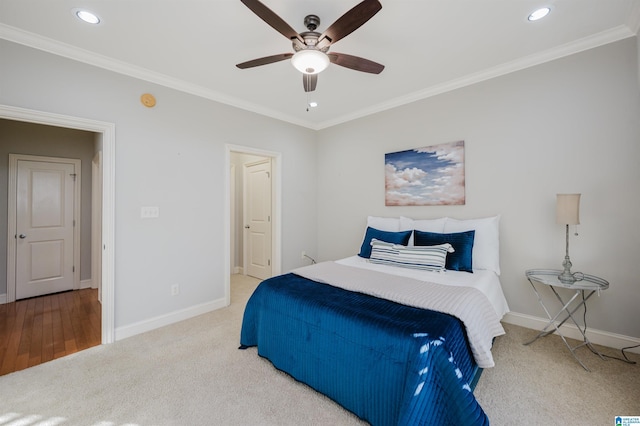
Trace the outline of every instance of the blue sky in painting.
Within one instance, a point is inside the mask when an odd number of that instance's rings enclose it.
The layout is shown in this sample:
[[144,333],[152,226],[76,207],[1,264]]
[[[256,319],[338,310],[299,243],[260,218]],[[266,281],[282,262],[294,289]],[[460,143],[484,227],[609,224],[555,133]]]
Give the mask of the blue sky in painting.
[[413,150],[408,150],[404,151],[387,154],[386,153],[385,164],[393,164],[397,170],[417,168],[425,171],[428,175],[436,173],[441,168],[452,163],[449,159],[439,159],[434,149],[432,152]]
[[385,167],[386,205],[431,205],[464,204],[465,199],[464,190],[464,141],[450,143],[385,154]]

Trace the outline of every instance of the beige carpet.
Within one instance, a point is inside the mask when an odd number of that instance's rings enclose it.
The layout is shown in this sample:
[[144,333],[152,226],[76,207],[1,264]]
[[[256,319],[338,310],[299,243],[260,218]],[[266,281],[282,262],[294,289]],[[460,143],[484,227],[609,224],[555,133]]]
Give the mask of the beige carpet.
[[[232,282],[232,306],[109,345],[100,346],[32,368],[0,377],[0,425],[85,425],[100,426],[125,425],[359,425],[364,423],[328,399],[273,368],[269,362],[259,357],[254,348],[243,351],[237,349],[244,303],[258,282],[236,275]],[[476,390],[476,396],[494,425],[613,425],[615,415],[640,415],[640,365],[629,365],[615,360],[603,361],[583,347],[578,351],[592,372],[586,372],[573,359],[558,337],[551,336],[526,347],[520,343],[533,336],[535,331],[507,325],[507,335],[497,339],[493,350],[497,366],[484,372]],[[620,355],[612,350],[606,350],[609,354]],[[630,354],[638,362],[639,356]]]

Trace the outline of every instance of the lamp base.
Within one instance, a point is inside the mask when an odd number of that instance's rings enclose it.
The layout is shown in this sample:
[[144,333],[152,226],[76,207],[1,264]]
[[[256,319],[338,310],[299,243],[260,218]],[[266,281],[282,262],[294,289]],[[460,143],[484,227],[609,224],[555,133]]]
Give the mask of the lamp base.
[[566,255],[563,264],[563,272],[557,277],[561,282],[565,284],[574,284],[577,280],[574,275],[571,271],[572,264],[568,255]]
[[576,282],[577,280],[573,275],[571,272],[563,272],[562,274],[558,275],[558,279],[563,283],[566,284],[572,284]]

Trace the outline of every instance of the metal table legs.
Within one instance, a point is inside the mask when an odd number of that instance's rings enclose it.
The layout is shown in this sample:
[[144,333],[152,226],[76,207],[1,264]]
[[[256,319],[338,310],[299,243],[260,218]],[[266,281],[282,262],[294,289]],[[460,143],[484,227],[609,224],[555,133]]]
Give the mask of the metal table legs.
[[[604,356],[592,346],[584,331],[574,318],[573,314],[581,307],[586,307],[586,301],[596,292],[593,290],[589,291],[583,290],[576,290],[573,296],[565,303],[557,291],[553,286],[549,286],[563,307],[554,315],[551,314],[545,304],[543,299],[533,283],[529,280],[537,296],[539,302],[548,316],[549,320],[548,324],[531,340],[523,344],[528,345],[534,342],[540,337],[544,337],[550,334],[557,333],[561,338],[574,357],[578,362],[586,371],[590,371],[578,357],[574,351],[580,347],[586,346],[590,349],[602,359],[605,360]],[[572,347],[561,332],[560,327],[570,318],[582,335],[583,339],[582,343],[574,347]],[[557,324],[555,323],[564,312],[567,315]],[[577,302],[574,307],[570,309],[570,307],[577,298]],[[582,298],[578,298],[581,294]]]

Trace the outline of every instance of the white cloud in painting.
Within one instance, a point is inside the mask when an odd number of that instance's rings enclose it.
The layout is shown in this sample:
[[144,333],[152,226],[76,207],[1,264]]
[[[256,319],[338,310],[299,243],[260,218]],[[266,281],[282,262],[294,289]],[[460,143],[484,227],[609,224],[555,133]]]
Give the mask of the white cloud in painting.
[[425,184],[420,180],[426,176],[426,172],[418,168],[407,168],[402,170],[398,170],[391,164],[385,165],[386,181],[386,186],[387,190],[400,189],[409,186],[422,186]]

